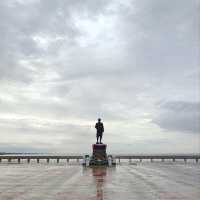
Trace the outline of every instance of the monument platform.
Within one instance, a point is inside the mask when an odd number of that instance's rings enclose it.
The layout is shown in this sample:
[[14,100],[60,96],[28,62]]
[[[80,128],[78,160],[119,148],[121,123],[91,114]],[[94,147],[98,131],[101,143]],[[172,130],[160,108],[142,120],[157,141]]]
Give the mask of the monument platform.
[[93,151],[92,158],[90,160],[90,165],[108,165],[108,160],[106,151],[107,145],[105,144],[94,144],[92,145]]
[[107,156],[106,149],[107,149],[107,145],[105,144],[93,144],[92,147],[92,156],[86,155],[84,160],[83,165],[90,166],[101,165],[108,166],[116,164],[111,155]]

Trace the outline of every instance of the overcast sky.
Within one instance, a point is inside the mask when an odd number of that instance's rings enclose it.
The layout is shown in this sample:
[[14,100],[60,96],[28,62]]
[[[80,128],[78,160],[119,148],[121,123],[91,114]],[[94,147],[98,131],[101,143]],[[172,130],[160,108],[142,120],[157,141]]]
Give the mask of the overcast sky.
[[108,144],[108,152],[115,153],[194,153],[200,152],[200,94],[199,89],[200,63],[199,59],[200,45],[200,0],[95,0],[0,0],[0,142],[0,151],[35,152],[84,153],[91,151],[91,144],[95,142],[95,130],[94,126],[97,118],[101,117],[105,127],[103,142]]

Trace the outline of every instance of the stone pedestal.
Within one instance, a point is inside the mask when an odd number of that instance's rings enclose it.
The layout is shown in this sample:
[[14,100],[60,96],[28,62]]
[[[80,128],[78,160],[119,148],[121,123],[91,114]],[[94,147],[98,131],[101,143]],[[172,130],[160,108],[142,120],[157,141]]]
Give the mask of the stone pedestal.
[[88,155],[85,155],[83,161],[82,165],[87,167],[92,166],[99,166],[97,165],[104,166],[114,166],[116,165],[116,161],[114,157],[112,155],[108,155],[108,157],[106,151],[107,145],[105,144],[93,144],[92,147],[93,151],[92,156]]
[[105,144],[93,144],[92,147],[93,148],[93,152],[92,157],[90,161],[90,165],[107,165],[108,163],[107,155],[106,153],[106,149],[107,145]]
[[92,145],[93,149],[93,158],[97,160],[106,160],[107,158],[106,149],[107,145],[105,144],[94,144]]

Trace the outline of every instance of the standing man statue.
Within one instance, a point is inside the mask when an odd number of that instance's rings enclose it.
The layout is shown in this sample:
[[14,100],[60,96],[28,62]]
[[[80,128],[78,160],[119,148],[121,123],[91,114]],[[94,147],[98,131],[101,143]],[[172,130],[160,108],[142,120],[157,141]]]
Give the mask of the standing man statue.
[[97,131],[97,132],[96,136],[97,140],[96,144],[99,144],[99,137],[100,139],[100,144],[102,144],[101,139],[102,141],[102,136],[104,131],[104,127],[103,123],[102,123],[100,118],[99,118],[97,123],[96,123],[95,127]]

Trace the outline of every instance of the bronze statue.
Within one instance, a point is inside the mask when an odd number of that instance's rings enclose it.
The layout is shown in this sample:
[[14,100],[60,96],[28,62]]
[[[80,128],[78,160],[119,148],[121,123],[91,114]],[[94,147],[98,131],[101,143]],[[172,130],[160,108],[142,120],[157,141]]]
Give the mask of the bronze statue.
[[104,127],[103,123],[102,123],[100,118],[99,118],[97,123],[96,123],[95,127],[97,131],[96,136],[97,140],[96,144],[99,144],[99,138],[100,140],[100,144],[102,144],[101,140],[102,142],[103,131],[104,133]]

